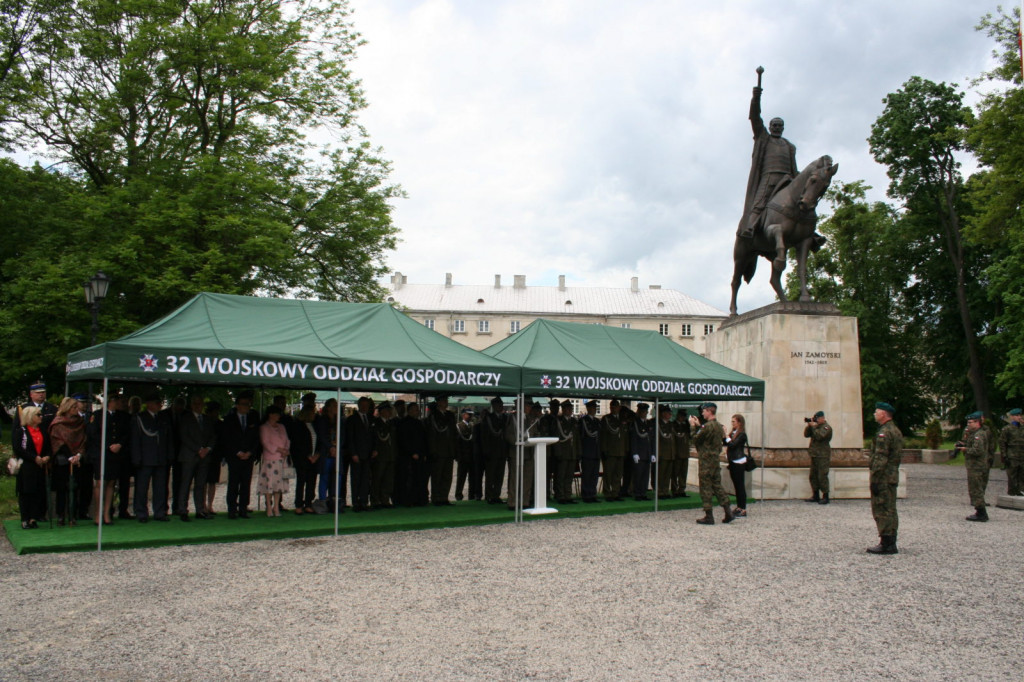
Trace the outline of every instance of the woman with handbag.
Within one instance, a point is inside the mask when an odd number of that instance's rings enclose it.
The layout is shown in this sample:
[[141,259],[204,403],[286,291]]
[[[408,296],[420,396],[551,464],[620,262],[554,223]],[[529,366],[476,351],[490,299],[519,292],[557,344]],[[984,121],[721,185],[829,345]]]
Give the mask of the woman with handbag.
[[42,414],[40,407],[30,406],[21,409],[21,416],[13,437],[14,455],[21,463],[17,472],[16,485],[21,516],[21,528],[26,529],[34,529],[38,527],[38,521],[46,516],[47,509],[46,490],[46,477],[51,458],[48,434],[41,428]]
[[745,508],[747,497],[745,481],[747,458],[746,452],[747,438],[745,431],[745,418],[739,414],[734,414],[731,419],[731,430],[724,440],[727,452],[729,474],[734,486],[736,497],[736,508],[732,514],[737,517],[746,517],[747,513]]

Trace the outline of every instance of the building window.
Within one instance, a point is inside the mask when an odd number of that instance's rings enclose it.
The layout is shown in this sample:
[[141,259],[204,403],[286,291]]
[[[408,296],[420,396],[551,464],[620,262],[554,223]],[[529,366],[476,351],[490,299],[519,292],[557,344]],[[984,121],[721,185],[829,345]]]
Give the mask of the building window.
[[435,320],[432,318],[427,318],[429,319],[424,319],[423,324],[429,329],[434,330],[435,326]]
[[714,332],[714,325],[712,324],[705,324],[704,327],[704,335],[708,335]]
[[631,327],[631,323],[621,323],[620,326],[621,328],[626,329],[630,329]]
[[514,334],[520,332],[521,324],[519,320],[510,321],[509,333]]
[[478,334],[489,334],[490,332],[489,320],[478,320]]
[[691,324],[686,323],[681,325],[681,336],[686,337],[692,337],[692,328]]
[[453,325],[452,329],[453,333],[465,333],[465,320],[453,320]]
[[659,333],[664,336],[669,336],[669,323],[659,323]]

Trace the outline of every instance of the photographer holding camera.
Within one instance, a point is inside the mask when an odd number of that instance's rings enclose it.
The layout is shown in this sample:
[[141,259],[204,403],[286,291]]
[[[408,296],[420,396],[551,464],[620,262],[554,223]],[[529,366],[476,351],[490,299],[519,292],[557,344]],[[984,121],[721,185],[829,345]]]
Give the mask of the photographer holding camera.
[[810,464],[809,480],[813,496],[804,501],[808,502],[815,502],[821,504],[829,504],[829,474],[831,450],[830,443],[833,434],[832,427],[826,422],[824,412],[819,410],[812,418],[805,418],[804,437],[810,438],[809,446]]

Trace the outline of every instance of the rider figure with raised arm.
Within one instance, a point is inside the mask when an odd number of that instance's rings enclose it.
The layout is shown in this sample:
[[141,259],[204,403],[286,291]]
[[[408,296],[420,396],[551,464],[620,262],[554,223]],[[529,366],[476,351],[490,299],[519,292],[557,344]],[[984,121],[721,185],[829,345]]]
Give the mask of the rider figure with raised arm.
[[753,88],[749,116],[754,136],[754,144],[751,168],[748,180],[743,214],[737,231],[738,237],[753,238],[768,202],[783,182],[793,179],[798,173],[795,157],[795,146],[782,136],[785,124],[781,118],[772,118],[766,130],[761,114],[760,102],[762,91],[760,85],[763,68],[758,66],[758,85]]

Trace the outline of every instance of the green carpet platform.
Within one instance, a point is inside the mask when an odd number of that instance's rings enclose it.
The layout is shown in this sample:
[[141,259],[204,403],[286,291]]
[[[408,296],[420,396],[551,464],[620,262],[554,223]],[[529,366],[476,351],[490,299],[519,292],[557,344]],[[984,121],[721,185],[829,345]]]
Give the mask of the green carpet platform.
[[[103,550],[311,537],[332,535],[334,531],[334,515],[296,515],[290,511],[279,517],[269,518],[261,511],[252,514],[251,518],[231,520],[222,511],[212,520],[193,519],[188,524],[173,516],[169,522],[149,521],[146,525],[133,520],[119,520],[103,529]],[[339,517],[339,534],[372,533],[506,523],[512,523],[514,514],[503,505],[492,505],[477,501],[463,501],[447,507],[398,508],[354,514],[350,509]],[[3,521],[7,537],[18,554],[81,551],[94,551],[97,546],[97,527],[87,520],[76,527],[50,527],[44,522],[38,529],[22,530],[18,520]],[[571,505],[557,505],[559,513],[536,516],[524,515],[524,520],[531,521],[653,511],[653,501],[643,502],[630,500],[621,502],[578,503]],[[701,506],[699,495],[690,491],[689,497],[658,501],[659,511],[697,508]]]

